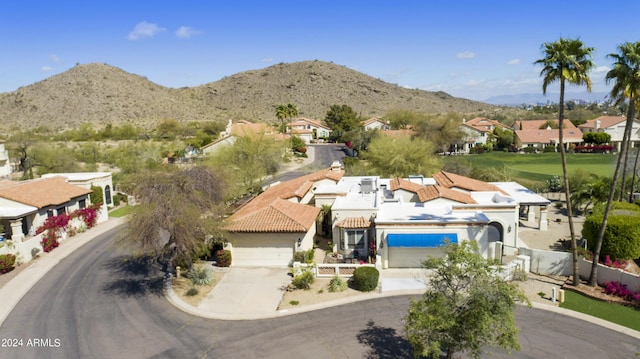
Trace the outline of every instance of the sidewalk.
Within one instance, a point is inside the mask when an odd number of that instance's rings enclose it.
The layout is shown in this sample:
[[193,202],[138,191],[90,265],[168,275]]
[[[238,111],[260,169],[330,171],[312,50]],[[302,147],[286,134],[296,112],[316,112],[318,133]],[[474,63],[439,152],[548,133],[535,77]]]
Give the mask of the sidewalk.
[[18,273],[0,287],[0,298],[2,298],[2,306],[0,306],[0,327],[15,306],[34,285],[60,261],[88,242],[102,234],[124,223],[124,218],[112,218],[86,231],[68,239],[61,243],[59,247],[48,253],[43,253],[36,259],[22,265],[25,268],[19,268]]

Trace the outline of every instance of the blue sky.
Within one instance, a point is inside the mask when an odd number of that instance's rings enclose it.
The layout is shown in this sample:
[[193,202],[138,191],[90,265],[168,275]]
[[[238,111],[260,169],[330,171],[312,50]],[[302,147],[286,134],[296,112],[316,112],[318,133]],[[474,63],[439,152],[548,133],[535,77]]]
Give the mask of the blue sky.
[[[600,1],[377,1],[187,1],[63,1],[4,0],[0,4],[0,92],[12,91],[70,69],[77,63],[106,63],[168,87],[194,86],[212,82],[239,72],[267,67],[275,64],[317,59],[342,65],[394,84],[432,91],[444,91],[454,96],[482,100],[498,95],[541,92],[540,68],[532,64],[542,56],[541,45],[561,37],[579,38],[588,46],[595,48],[594,59],[596,68],[591,74],[595,92],[609,91],[603,79],[611,63],[606,57],[621,43],[640,41],[640,1],[622,0],[609,9]],[[569,88],[567,92],[583,92],[584,88]],[[557,86],[552,85],[547,92],[557,93]]]

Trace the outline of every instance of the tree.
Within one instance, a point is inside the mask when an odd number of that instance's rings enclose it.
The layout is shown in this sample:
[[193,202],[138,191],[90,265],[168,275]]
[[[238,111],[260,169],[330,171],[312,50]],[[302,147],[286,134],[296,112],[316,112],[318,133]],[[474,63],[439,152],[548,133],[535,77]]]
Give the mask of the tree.
[[439,115],[421,114],[412,125],[415,133],[414,137],[422,138],[431,141],[434,145],[434,152],[440,152],[446,151],[453,145],[462,145],[465,134],[461,128],[462,120],[462,116],[454,113],[449,113],[444,115]]
[[439,357],[444,350],[447,358],[452,358],[454,353],[467,350],[472,357],[479,358],[483,353],[483,346],[496,346],[508,350],[521,350],[517,337],[519,330],[515,325],[514,310],[518,301],[529,303],[526,297],[515,284],[509,283],[500,278],[487,260],[478,254],[478,243],[465,241],[459,244],[450,244],[444,247],[445,257],[429,257],[422,265],[429,270],[429,286],[420,300],[412,299],[406,321],[405,329],[410,343],[414,350],[414,357]]
[[342,105],[332,105],[326,114],[325,121],[332,131],[331,135],[331,139],[338,141],[342,140],[342,135],[346,132],[362,127],[362,125],[356,113],[350,106],[344,104]]
[[406,177],[410,175],[420,175],[428,176],[440,170],[441,166],[439,157],[433,155],[433,144],[420,138],[379,136],[372,140],[366,151],[363,151],[361,157],[366,160],[371,171],[376,173],[381,176],[398,177]]
[[[614,82],[611,92],[610,97],[616,100],[616,103],[624,103],[625,98],[628,102],[626,123],[621,148],[621,152],[618,156],[615,170],[602,218],[602,223],[597,237],[593,255],[593,261],[588,285],[597,286],[597,270],[600,257],[600,252],[612,203],[614,199],[619,173],[624,161],[626,166],[626,159],[628,151],[628,145],[640,93],[640,42],[631,43],[627,42],[618,46],[618,53],[609,54],[607,57],[614,60],[613,68],[606,74],[605,79],[607,83]],[[621,196],[624,192],[624,179],[621,191]]]
[[177,257],[184,258],[190,270],[192,263],[192,256],[202,252],[215,241],[220,239],[224,192],[222,178],[204,167],[197,166],[186,169],[178,169],[171,167],[166,171],[154,171],[144,172],[137,178],[133,193],[138,200],[139,205],[135,206],[128,223],[127,234],[120,240],[124,243],[136,247],[140,254],[149,255],[160,260],[165,265],[165,271],[170,271]]
[[559,145],[561,156],[564,183],[565,197],[567,202],[568,218],[573,256],[573,285],[578,286],[580,282],[578,264],[578,251],[573,219],[569,182],[566,158],[566,151],[563,138],[564,126],[564,96],[566,83],[577,85],[585,85],[590,93],[592,86],[588,73],[593,66],[592,57],[593,48],[585,47],[581,40],[560,38],[557,42],[543,43],[543,52],[545,57],[536,61],[535,64],[543,66],[540,74],[543,78],[542,90],[545,95],[547,87],[556,81],[560,83],[559,111],[558,124]]
[[292,118],[298,116],[298,110],[296,105],[289,103],[285,105],[276,105],[276,116],[281,122],[281,131],[282,133],[286,132],[286,126],[284,120],[287,119],[292,120]]

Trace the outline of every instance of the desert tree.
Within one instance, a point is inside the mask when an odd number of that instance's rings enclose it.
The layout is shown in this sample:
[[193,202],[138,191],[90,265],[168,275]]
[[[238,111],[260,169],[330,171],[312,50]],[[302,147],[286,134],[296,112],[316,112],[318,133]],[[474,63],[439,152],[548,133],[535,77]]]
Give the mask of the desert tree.
[[138,203],[128,221],[127,232],[120,241],[133,247],[138,254],[150,256],[159,260],[164,266],[164,271],[171,271],[177,257],[183,258],[191,269],[193,256],[203,252],[216,241],[221,239],[221,228],[224,206],[224,183],[218,175],[204,167],[196,166],[190,168],[180,169],[172,167],[162,170],[143,172],[137,176],[132,193],[136,196]]
[[573,285],[579,285],[580,281],[579,277],[577,243],[573,220],[573,216],[571,200],[571,193],[569,183],[569,176],[567,168],[566,153],[564,141],[564,126],[565,108],[564,97],[566,84],[585,85],[588,91],[591,92],[592,83],[588,75],[589,71],[594,65],[591,59],[594,49],[585,46],[581,40],[561,38],[555,42],[543,43],[542,48],[544,57],[534,63],[543,67],[540,74],[543,78],[542,89],[544,95],[547,91],[547,87],[552,83],[559,82],[560,86],[558,122],[559,145],[561,156],[565,196],[567,203],[568,216],[573,256]]
[[464,241],[458,244],[450,243],[443,248],[444,257],[430,257],[422,263],[427,270],[427,277],[429,284],[426,291],[419,300],[412,299],[405,321],[405,329],[416,358],[428,357],[432,358],[439,357],[444,353],[447,358],[452,358],[456,352],[468,352],[473,358],[478,358],[482,355],[484,346],[494,346],[509,350],[521,350],[517,337],[519,330],[515,324],[514,311],[519,302],[528,303],[528,299],[516,284],[504,281],[486,259],[479,255],[477,242]]
[[433,114],[419,113],[416,116],[412,125],[414,130],[414,137],[422,138],[431,141],[434,145],[434,151],[438,153],[446,151],[453,145],[461,145],[466,136],[461,128],[462,120],[462,115],[454,113],[438,114]]
[[433,144],[420,138],[400,137],[393,137],[381,135],[374,138],[369,144],[366,151],[361,152],[361,158],[366,161],[368,170],[372,173],[376,173],[381,176],[400,177],[406,177],[410,175],[421,175],[428,176],[440,170],[441,166],[440,158],[433,155]]
[[[611,206],[614,200],[619,174],[626,166],[626,162],[629,145],[629,141],[638,104],[638,99],[640,96],[640,41],[633,43],[627,42],[618,46],[618,53],[609,54],[608,57],[614,61],[612,69],[606,74],[605,79],[607,83],[613,82],[613,86],[611,92],[610,97],[615,100],[617,104],[628,102],[627,109],[625,129],[621,146],[621,150],[618,156],[616,166],[603,213],[602,222],[596,241],[594,249],[592,266],[589,281],[589,285],[593,286],[597,285],[597,271],[601,248],[604,237]],[[623,181],[620,196],[624,196],[624,179]]]

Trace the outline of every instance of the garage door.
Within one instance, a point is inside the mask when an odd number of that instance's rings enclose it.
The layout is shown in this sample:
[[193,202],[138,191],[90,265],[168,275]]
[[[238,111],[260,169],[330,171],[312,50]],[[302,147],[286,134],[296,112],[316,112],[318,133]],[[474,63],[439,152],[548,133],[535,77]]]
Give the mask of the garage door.
[[388,266],[391,268],[417,268],[422,267],[422,262],[430,256],[442,256],[443,252],[440,247],[448,241],[452,243],[457,243],[457,234],[412,233],[408,234],[387,234],[388,256]]
[[276,241],[276,240],[262,241],[243,239],[233,242],[232,259],[232,265],[237,266],[287,266],[292,262],[294,249],[293,248],[293,242],[289,240]]

